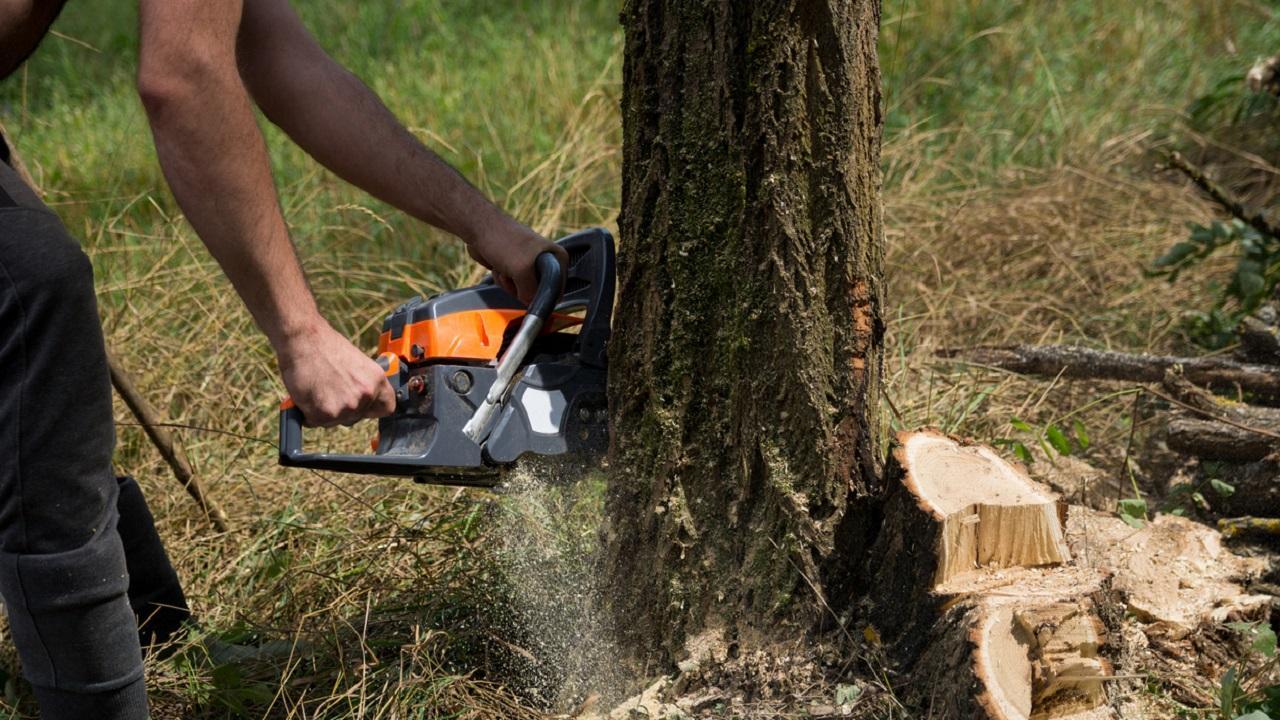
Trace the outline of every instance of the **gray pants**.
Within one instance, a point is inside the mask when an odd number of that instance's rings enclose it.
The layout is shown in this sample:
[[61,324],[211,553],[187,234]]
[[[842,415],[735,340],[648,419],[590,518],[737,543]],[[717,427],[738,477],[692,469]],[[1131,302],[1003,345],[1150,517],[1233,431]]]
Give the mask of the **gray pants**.
[[139,719],[148,717],[138,620],[152,620],[151,635],[170,632],[187,613],[183,596],[136,483],[115,477],[111,463],[114,440],[110,383],[89,260],[56,217],[4,162],[0,162],[0,587],[25,675],[34,687],[43,718]]

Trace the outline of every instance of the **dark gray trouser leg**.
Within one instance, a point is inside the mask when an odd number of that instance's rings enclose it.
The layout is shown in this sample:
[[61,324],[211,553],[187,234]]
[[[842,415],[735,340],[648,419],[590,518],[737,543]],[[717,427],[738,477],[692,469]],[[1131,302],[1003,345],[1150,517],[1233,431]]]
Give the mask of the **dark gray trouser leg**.
[[137,629],[127,593],[129,585],[124,547],[117,529],[118,486],[110,465],[114,439],[109,378],[88,260],[54,215],[38,203],[6,165],[0,164],[0,585],[25,673],[34,687],[44,720],[71,718],[138,720],[148,715]]
[[126,476],[117,478],[119,490],[117,505],[119,515],[118,532],[123,543],[129,578],[128,599],[139,624],[139,636],[144,652],[153,647],[163,647],[168,640],[181,630],[190,613],[180,582],[154,526],[154,521],[140,488],[134,479]]

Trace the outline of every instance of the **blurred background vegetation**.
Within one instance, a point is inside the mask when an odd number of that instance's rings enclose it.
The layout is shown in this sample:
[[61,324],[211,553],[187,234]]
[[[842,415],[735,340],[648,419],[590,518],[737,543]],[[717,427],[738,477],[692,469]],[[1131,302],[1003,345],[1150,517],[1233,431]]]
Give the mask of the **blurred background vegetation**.
[[[207,633],[237,643],[286,639],[289,652],[268,662],[210,660],[193,648],[151,668],[158,717],[535,717],[551,706],[581,700],[583,692],[563,690],[566,646],[606,641],[577,635],[582,601],[529,587],[589,582],[589,568],[564,572],[588,552],[598,492],[543,492],[509,501],[486,493],[425,490],[402,483],[286,472],[274,466],[275,402],[282,393],[269,349],[188,227],[164,185],[132,82],[137,57],[134,2],[75,0],[32,61],[0,87],[0,118],[52,204],[95,261],[105,333],[147,393],[176,421],[195,465],[236,526],[230,533],[213,534],[120,406],[118,467],[141,478]],[[1274,197],[1275,108],[1247,98],[1241,78],[1254,59],[1280,51],[1280,4],[1261,0],[1064,1],[884,0],[881,40],[885,114],[885,196],[889,265],[889,394],[899,412],[894,424],[931,424],[987,439],[1018,433],[1013,417],[1044,425],[1085,405],[1095,461],[1109,462],[1138,418],[1126,402],[1096,402],[1106,389],[1039,381],[935,362],[933,348],[982,342],[1063,341],[1127,350],[1190,350],[1182,312],[1208,305],[1228,256],[1188,271],[1175,285],[1149,275],[1152,260],[1218,211],[1158,163],[1161,152],[1178,146],[1219,171],[1252,202],[1267,207]],[[551,236],[594,223],[612,227],[619,206],[621,38],[617,0],[296,0],[297,8],[325,47],[374,88],[417,135],[519,218]],[[324,311],[334,325],[369,347],[387,310],[406,297],[464,283],[478,274],[458,243],[341,184],[264,123],[283,207]],[[32,709],[5,651],[6,701],[14,717]],[[499,539],[521,538],[540,553],[513,566]]]

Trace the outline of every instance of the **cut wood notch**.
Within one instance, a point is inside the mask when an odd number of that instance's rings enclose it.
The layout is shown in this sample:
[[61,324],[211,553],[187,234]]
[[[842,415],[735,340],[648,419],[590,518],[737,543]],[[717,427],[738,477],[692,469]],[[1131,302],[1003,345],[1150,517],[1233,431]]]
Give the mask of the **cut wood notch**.
[[912,691],[944,717],[995,718],[1002,720],[1111,717],[1103,684],[1113,668],[1099,653],[1107,637],[1094,601],[1108,581],[1105,572],[1073,566],[1064,530],[1066,505],[989,447],[964,443],[933,430],[901,433],[895,457],[897,478],[886,504],[886,516],[877,547],[872,616],[876,625],[894,645],[898,661],[913,677]]

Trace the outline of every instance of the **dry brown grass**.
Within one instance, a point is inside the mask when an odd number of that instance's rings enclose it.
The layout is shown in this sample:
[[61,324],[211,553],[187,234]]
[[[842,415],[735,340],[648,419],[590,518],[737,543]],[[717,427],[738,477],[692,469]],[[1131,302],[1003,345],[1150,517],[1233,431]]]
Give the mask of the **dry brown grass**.
[[[94,256],[105,332],[149,397],[171,417],[198,473],[231,517],[233,531],[214,534],[121,405],[117,464],[142,482],[194,606],[210,635],[229,640],[283,640],[291,651],[271,662],[245,663],[235,674],[200,659],[152,663],[151,686],[159,717],[418,718],[543,717],[521,673],[537,646],[523,608],[547,601],[512,587],[539,583],[537,575],[515,584],[493,548],[512,519],[548,546],[589,527],[586,509],[565,523],[486,493],[424,489],[405,483],[281,470],[275,463],[276,402],[282,393],[272,355],[216,266],[164,197],[148,192],[126,197],[107,187],[90,198],[55,193],[53,200]],[[1185,222],[1208,219],[1215,210],[1180,180],[1153,170],[1149,154],[1161,143],[1148,128],[1118,132],[1102,121],[1072,124],[1069,135],[1024,137],[1020,144],[1053,146],[1052,161],[1025,167],[970,153],[994,137],[965,124],[895,131],[883,158],[892,183],[886,192],[889,354],[886,392],[906,425],[932,425],[986,439],[1011,434],[1011,417],[1043,423],[1078,411],[1094,438],[1095,459],[1112,463],[1128,436],[1129,396],[1107,398],[1118,387],[1028,379],[935,361],[938,347],[999,342],[1070,342],[1126,350],[1185,350],[1176,330],[1178,312],[1204,301],[1198,280],[1216,271],[1210,266],[1173,287],[1142,274],[1149,261],[1185,235]],[[418,230],[315,171],[293,178],[283,192],[321,307],[337,327],[368,347],[387,308],[406,296],[466,283],[478,273],[443,236]],[[500,194],[506,207],[544,233],[615,221],[616,209],[598,200],[619,178],[618,68],[614,64],[585,94],[544,96],[543,109],[564,127],[555,150],[532,164]],[[1220,3],[1199,0],[1178,7],[1220,40],[1231,35]],[[948,56],[910,87],[892,87],[889,101],[951,80],[955,56]],[[915,34],[945,36],[949,3],[923,4]],[[1027,53],[1021,34],[1000,28],[993,49],[1010,64]],[[67,174],[75,162],[50,158],[45,175]],[[121,164],[146,167],[146,154],[131,145]],[[357,429],[334,442],[359,444],[365,431]],[[451,152],[445,139],[424,134],[426,141]]]

